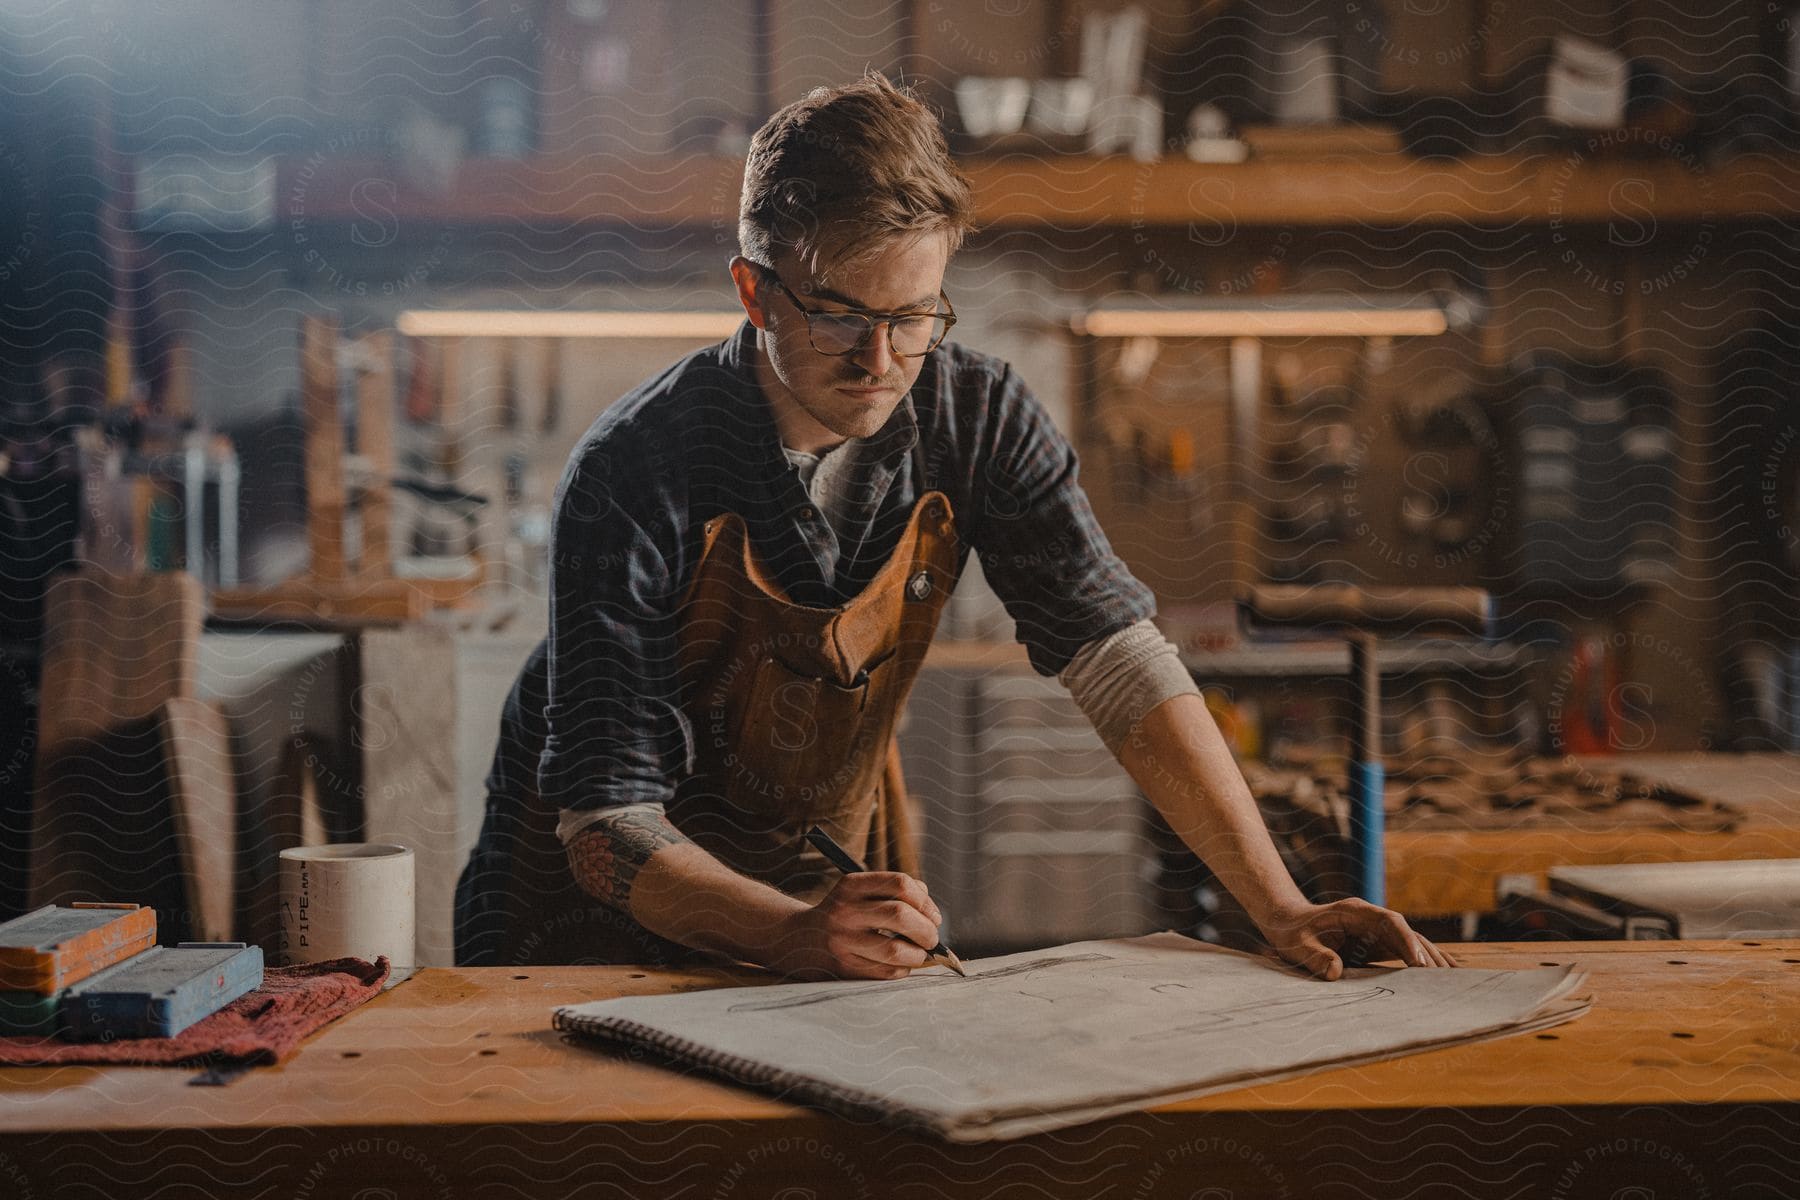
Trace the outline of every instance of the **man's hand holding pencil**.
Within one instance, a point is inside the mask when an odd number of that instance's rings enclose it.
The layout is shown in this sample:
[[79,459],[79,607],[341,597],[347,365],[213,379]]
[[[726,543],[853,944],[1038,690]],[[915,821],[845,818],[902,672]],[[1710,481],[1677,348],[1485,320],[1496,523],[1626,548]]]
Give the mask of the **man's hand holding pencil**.
[[833,978],[898,979],[933,961],[962,974],[961,962],[941,942],[939,930],[944,918],[922,882],[900,872],[867,871],[816,826],[807,836],[845,875],[822,900],[792,917],[787,944],[793,948],[774,965],[785,974],[802,979]]

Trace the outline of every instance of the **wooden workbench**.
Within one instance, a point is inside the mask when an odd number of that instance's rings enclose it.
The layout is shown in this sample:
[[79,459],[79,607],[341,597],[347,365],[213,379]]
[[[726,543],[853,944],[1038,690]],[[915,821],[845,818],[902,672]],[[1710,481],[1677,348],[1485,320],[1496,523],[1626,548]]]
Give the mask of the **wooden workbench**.
[[1414,916],[1493,911],[1496,881],[1503,874],[1531,874],[1542,887],[1544,872],[1556,866],[1800,857],[1800,754],[1663,753],[1574,759],[1597,770],[1626,770],[1728,803],[1744,811],[1746,819],[1732,832],[1691,832],[1673,829],[1591,829],[1525,822],[1518,829],[1389,831],[1386,837],[1387,905]]
[[224,1087],[189,1086],[191,1071],[138,1068],[0,1070],[0,1195],[78,1200],[135,1196],[349,1197],[368,1187],[375,1196],[794,1197],[1195,1197],[1559,1197],[1793,1197],[1800,1180],[1800,941],[1772,943],[1602,943],[1468,946],[1456,951],[1474,965],[1512,966],[1574,961],[1588,972],[1593,1011],[1557,1030],[1252,1088],[1018,1142],[954,1147],[818,1114],[560,1039],[548,1026],[554,1005],[621,994],[684,990],[749,976],[607,967],[429,969],[314,1038],[288,1067],[255,1071]]

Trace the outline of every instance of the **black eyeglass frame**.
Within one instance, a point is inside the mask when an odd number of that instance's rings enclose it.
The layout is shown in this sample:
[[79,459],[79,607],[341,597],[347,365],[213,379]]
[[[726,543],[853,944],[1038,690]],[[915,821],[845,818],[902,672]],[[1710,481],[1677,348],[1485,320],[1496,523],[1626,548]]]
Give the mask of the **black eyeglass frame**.
[[[807,325],[809,342],[817,353],[832,357],[846,357],[858,353],[868,345],[878,324],[887,324],[889,349],[898,357],[922,358],[940,346],[958,319],[946,294],[941,288],[938,297],[945,311],[921,312],[871,312],[855,309],[840,312],[825,312],[807,308],[771,267],[745,259],[775,284],[802,315]],[[865,331],[851,347],[842,351],[827,351],[817,347],[812,324],[814,317],[859,318],[865,323]],[[894,322],[928,316],[943,322],[943,328],[935,339],[922,351],[915,353],[902,352],[893,344]]]

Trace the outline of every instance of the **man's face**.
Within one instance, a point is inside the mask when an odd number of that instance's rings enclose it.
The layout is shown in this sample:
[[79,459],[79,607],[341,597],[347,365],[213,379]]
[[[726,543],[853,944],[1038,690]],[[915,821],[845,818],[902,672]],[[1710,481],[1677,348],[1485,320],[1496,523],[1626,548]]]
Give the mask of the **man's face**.
[[[744,259],[736,259],[731,266],[750,321],[762,330],[766,364],[758,365],[758,377],[772,405],[784,446],[816,453],[846,439],[870,436],[882,427],[919,376],[925,359],[894,354],[887,326],[881,324],[861,348],[843,357],[820,353],[812,344],[805,318],[790,296]],[[943,233],[885,243],[845,264],[841,258],[829,259],[811,275],[789,254],[774,263],[777,275],[801,305],[816,312],[931,312],[937,308],[949,251]]]

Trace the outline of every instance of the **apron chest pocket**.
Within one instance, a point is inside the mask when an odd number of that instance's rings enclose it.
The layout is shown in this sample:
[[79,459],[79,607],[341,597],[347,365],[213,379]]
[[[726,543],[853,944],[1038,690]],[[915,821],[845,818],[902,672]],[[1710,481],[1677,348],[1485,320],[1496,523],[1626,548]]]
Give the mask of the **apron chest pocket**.
[[880,765],[888,748],[886,724],[871,710],[889,655],[860,672],[852,686],[794,671],[773,656],[758,664],[745,712],[742,733],[731,756],[732,791],[748,808],[776,808],[811,819],[828,815],[860,799],[856,785],[871,763]]

